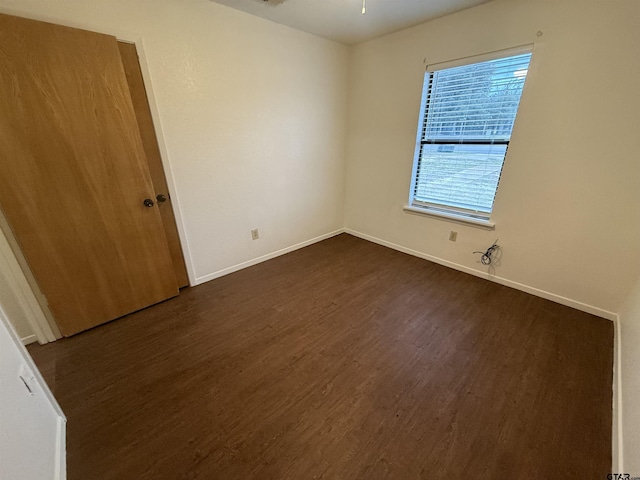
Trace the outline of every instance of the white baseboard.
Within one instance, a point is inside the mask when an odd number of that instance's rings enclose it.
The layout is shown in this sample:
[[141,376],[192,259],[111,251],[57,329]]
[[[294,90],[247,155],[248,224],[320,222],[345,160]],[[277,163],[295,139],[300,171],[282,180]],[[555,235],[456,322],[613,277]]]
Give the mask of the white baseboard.
[[37,338],[35,334],[32,334],[21,338],[21,341],[25,346],[33,343],[37,342]]
[[617,316],[615,313],[607,311],[597,307],[564,297],[530,286],[501,277],[488,274],[488,273],[458,264],[436,257],[399,245],[353,230],[346,228],[344,231],[349,234],[393,249],[417,257],[485,279],[564,305],[613,321]]
[[308,240],[276,251],[250,260],[206,275],[195,279],[195,286],[235,272],[243,269],[294,251],[335,236],[345,232],[344,228],[334,231]]
[[612,435],[612,473],[624,473],[623,427],[622,383],[622,365],[621,324],[619,316],[616,315],[614,322],[614,352],[613,403],[612,407],[613,411],[612,420],[613,420]]

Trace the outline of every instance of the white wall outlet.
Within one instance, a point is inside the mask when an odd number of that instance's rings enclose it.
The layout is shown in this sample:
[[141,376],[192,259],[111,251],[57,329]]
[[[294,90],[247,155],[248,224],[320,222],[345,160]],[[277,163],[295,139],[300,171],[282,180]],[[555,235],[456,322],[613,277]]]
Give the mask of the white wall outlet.
[[251,230],[251,234],[252,240],[256,240],[259,239],[259,230],[256,228]]
[[449,237],[449,241],[455,242],[457,239],[457,232],[455,231],[450,231]]

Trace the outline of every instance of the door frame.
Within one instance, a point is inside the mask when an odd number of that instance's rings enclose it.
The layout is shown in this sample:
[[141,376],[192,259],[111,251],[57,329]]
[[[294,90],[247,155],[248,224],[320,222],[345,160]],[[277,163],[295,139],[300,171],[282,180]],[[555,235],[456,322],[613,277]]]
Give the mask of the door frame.
[[[45,309],[38,300],[37,294],[29,282],[20,261],[12,248],[12,242],[15,249],[16,245],[10,231],[6,232],[0,227],[0,268],[12,294],[17,300],[24,314],[26,320],[37,341],[42,344],[54,341],[62,337],[56,325],[51,325],[45,316]],[[0,211],[0,226],[9,228],[3,215]]]
[[[118,41],[135,44],[155,130],[162,163],[172,204],[190,286],[197,285],[194,269],[193,262],[184,225],[182,211],[180,205],[180,196],[175,186],[173,174],[165,141],[158,107],[152,81],[143,37],[136,33],[125,31],[118,31],[102,28],[97,25],[81,22],[68,21],[46,15],[35,15],[14,9],[0,8],[0,13],[52,23],[59,25],[115,36]],[[7,278],[11,291],[21,302],[25,309],[29,323],[39,343],[44,344],[62,338],[56,323],[52,324],[44,312],[46,308],[41,306],[38,295],[27,282],[21,265],[12,249],[2,240],[0,244],[0,267],[7,268],[10,273]],[[6,232],[3,227],[3,233],[7,236],[12,236],[12,232]],[[15,270],[16,266],[20,271]]]

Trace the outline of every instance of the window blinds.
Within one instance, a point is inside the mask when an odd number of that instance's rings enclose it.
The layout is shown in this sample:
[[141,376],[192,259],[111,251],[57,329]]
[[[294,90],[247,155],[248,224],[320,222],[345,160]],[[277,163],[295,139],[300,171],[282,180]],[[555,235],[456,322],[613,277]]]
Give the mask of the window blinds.
[[423,114],[419,135],[419,145],[412,204],[416,205],[454,210],[472,216],[488,218],[491,211],[529,66],[531,53],[525,53],[483,62],[426,72],[423,94]]

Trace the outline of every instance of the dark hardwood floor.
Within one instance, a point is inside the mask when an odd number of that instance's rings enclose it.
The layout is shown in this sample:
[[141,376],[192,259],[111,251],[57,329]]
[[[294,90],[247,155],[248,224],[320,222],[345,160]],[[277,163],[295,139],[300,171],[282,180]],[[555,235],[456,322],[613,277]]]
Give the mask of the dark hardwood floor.
[[285,479],[538,479],[565,478],[606,479],[611,463],[613,324],[609,321],[349,236],[342,235],[194,288],[183,290],[179,297],[54,344],[28,348],[68,417],[68,476],[70,480]]

